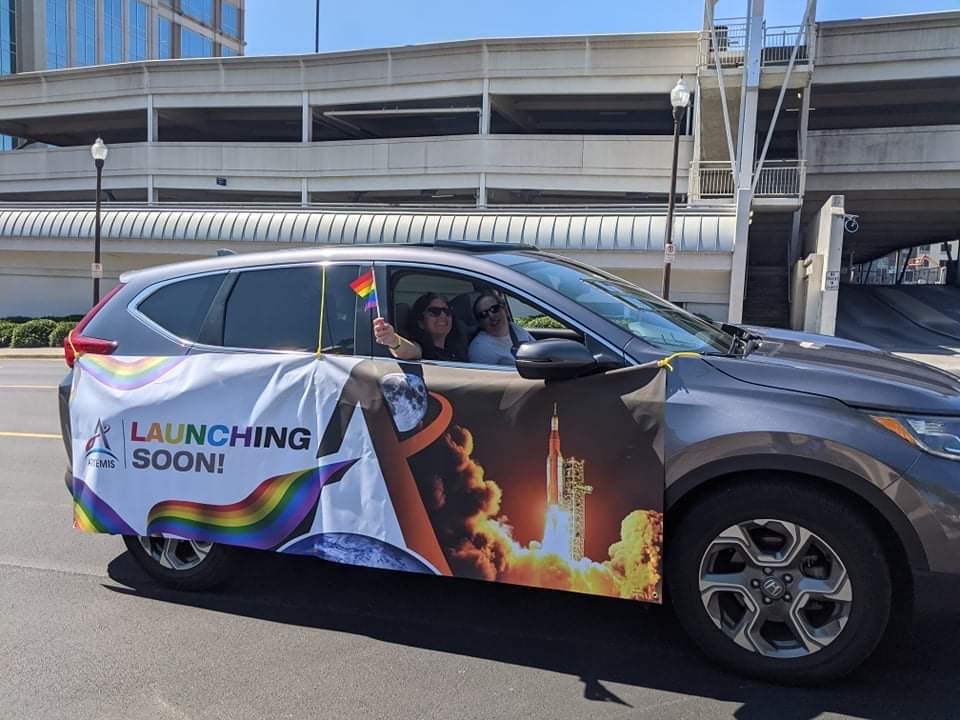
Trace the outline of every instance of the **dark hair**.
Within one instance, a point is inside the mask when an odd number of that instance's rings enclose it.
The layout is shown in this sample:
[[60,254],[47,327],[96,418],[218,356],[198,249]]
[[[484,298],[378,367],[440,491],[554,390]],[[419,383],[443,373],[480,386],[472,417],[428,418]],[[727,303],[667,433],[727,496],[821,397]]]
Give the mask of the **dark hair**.
[[[433,346],[433,338],[419,324],[430,304],[437,299],[443,300],[449,307],[450,303],[445,296],[432,292],[427,292],[420,296],[414,303],[409,314],[407,324],[407,336],[418,343],[421,347],[426,358],[429,354]],[[463,342],[456,317],[451,310],[451,329],[445,340],[445,348],[459,354],[462,349]]]
[[473,302],[471,310],[474,318],[476,319],[477,315],[477,306],[480,301],[486,298],[490,298],[501,304],[504,302],[500,294],[494,289],[490,288],[486,288],[481,290]]

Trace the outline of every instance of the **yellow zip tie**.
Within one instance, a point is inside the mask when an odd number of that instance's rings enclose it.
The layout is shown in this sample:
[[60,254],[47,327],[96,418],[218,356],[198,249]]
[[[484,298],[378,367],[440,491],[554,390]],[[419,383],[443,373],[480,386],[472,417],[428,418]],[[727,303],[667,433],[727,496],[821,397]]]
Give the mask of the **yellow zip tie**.
[[79,354],[78,354],[73,342],[72,337],[75,329],[71,329],[67,337],[70,346],[73,353],[74,359],[75,360],[79,358]]
[[701,356],[699,353],[686,351],[688,352],[678,352],[656,361],[656,366],[659,368],[667,368],[671,373],[673,370],[672,361],[677,358],[684,357],[700,358]]
[[318,343],[317,350],[315,354],[318,359],[322,354],[322,338],[325,316],[326,284],[327,274],[327,268],[325,262],[322,266],[321,302],[320,307],[319,329],[318,336]]

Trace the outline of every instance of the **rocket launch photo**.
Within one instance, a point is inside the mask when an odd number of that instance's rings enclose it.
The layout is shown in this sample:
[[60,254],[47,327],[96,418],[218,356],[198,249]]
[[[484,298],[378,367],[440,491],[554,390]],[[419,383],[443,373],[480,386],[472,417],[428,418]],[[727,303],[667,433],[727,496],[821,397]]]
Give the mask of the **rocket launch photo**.
[[[423,378],[432,396],[444,398],[452,410],[445,433],[434,443],[408,460],[425,506],[453,575],[655,602],[660,600],[662,524],[662,463],[655,444],[659,438],[656,419],[639,427],[626,403],[611,408],[607,392],[581,394],[562,384],[533,385],[517,378],[514,388],[490,381],[467,388],[458,381],[455,387],[436,380],[445,370],[428,366]],[[643,468],[642,474],[629,480],[625,467]],[[641,392],[633,381],[623,389],[640,398]],[[581,385],[597,382],[612,384],[607,378],[585,379]]]
[[574,561],[582,559],[584,555],[585,521],[585,496],[593,492],[593,488],[585,483],[584,470],[585,462],[574,458],[564,458],[561,452],[558,409],[555,402],[550,423],[546,472],[546,488],[547,510],[544,528],[544,547],[552,549],[563,557]]

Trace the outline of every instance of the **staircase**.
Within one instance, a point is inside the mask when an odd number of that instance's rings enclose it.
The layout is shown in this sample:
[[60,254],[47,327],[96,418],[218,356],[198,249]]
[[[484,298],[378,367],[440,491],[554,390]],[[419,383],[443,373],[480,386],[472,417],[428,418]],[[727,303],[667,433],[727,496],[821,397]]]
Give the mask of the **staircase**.
[[792,221],[791,215],[787,213],[756,213],[749,230],[747,274],[743,314],[744,323],[771,327],[788,328],[790,323],[789,292],[789,275],[787,260]]
[[785,268],[774,266],[748,266],[743,315],[745,324],[784,328],[789,328],[788,280]]

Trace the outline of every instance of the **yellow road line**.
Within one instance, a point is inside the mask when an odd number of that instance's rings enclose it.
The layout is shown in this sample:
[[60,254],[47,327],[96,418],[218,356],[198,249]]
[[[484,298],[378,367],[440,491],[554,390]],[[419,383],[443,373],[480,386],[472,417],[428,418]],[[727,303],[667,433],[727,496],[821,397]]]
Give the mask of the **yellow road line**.
[[42,389],[46,390],[51,389],[55,389],[59,386],[39,385],[14,385],[0,384],[0,389]]
[[49,439],[60,439],[63,437],[59,434],[22,432],[0,431],[0,437],[30,438]]

